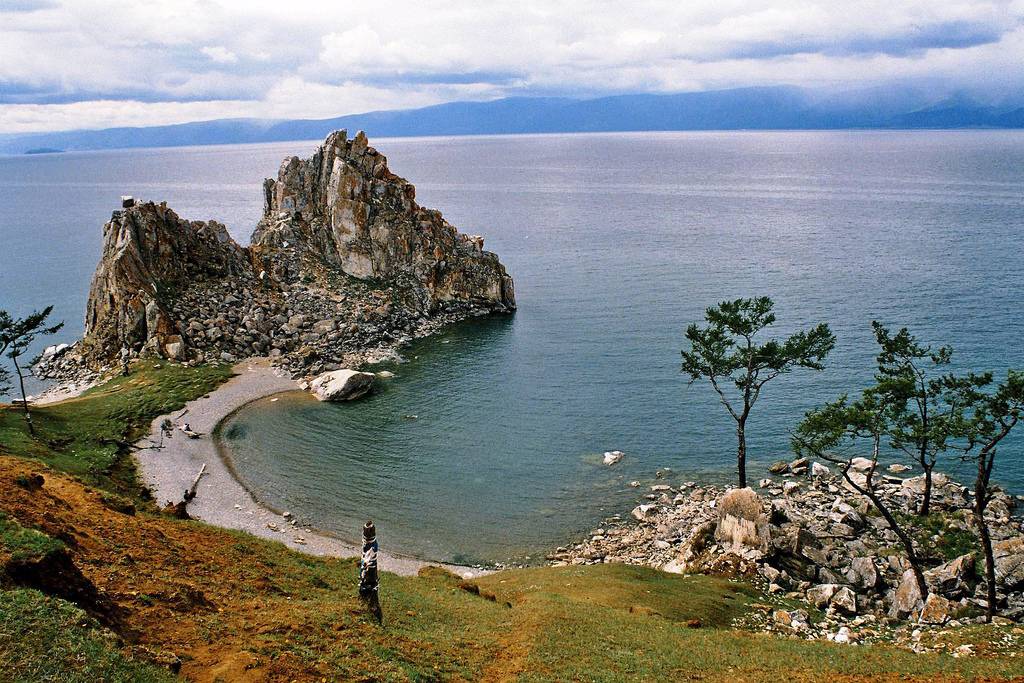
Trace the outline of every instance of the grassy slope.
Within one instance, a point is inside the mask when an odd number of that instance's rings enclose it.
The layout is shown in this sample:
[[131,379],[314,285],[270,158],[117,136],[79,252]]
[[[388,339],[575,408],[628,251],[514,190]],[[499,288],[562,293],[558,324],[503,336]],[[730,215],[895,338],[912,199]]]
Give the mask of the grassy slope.
[[138,493],[133,461],[127,457],[124,444],[133,442],[145,434],[154,418],[182,407],[187,401],[207,393],[230,376],[231,368],[224,365],[189,368],[174,364],[143,362],[135,365],[130,377],[118,376],[76,399],[31,409],[38,438],[30,439],[21,410],[0,404],[0,453],[42,460],[52,467],[78,476],[87,483],[135,497]]
[[[82,573],[127,612],[126,649],[72,605],[22,589],[0,590],[0,680],[17,679],[25,670],[44,680],[152,680],[160,673],[125,654],[145,652],[166,659],[181,657],[183,675],[200,680],[449,680],[657,680],[698,678],[714,680],[806,680],[880,678],[894,675],[922,679],[1024,676],[1024,667],[1012,658],[957,659],[938,655],[916,655],[884,647],[850,647],[754,635],[724,628],[735,617],[757,607],[757,594],[743,584],[702,576],[681,577],[629,566],[542,568],[498,573],[468,585],[441,570],[429,570],[420,577],[382,576],[382,590],[386,622],[382,629],[367,620],[355,595],[356,569],[354,561],[307,557],[268,541],[145,512],[133,516],[112,510],[109,496],[59,472],[70,471],[90,485],[133,491],[132,471],[109,440],[134,438],[153,417],[207,391],[224,377],[224,369],[148,368],[79,399],[37,411],[42,443],[27,439],[20,417],[0,411],[0,509],[7,513],[0,529],[0,562],[18,549],[47,549],[50,542],[20,527],[38,529],[63,542]],[[27,474],[41,471],[47,480],[40,491],[22,485]]]

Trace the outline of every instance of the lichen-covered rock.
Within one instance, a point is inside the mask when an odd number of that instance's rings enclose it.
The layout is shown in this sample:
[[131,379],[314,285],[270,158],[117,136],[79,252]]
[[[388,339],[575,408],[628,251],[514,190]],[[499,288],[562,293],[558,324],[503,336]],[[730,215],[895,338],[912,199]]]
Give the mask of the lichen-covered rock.
[[924,603],[919,619],[923,623],[935,624],[939,625],[943,624],[948,620],[953,609],[953,604],[947,599],[935,593],[930,593]]
[[974,584],[975,566],[975,557],[973,553],[967,553],[924,573],[925,577],[932,589],[944,595],[951,596],[958,596],[970,593],[969,588]]
[[910,616],[919,612],[923,605],[922,596],[913,571],[908,568],[903,574],[899,584],[895,591],[890,612],[891,616],[902,618]]
[[312,157],[303,161],[294,156],[283,162],[276,180],[266,180],[264,214],[251,239],[254,249],[263,257],[266,268],[287,281],[303,276],[320,276],[335,268],[354,278],[406,284],[411,297],[408,304],[427,314],[448,303],[469,302],[501,311],[515,308],[514,284],[495,254],[483,250],[483,238],[461,234],[437,212],[417,205],[414,185],[389,171],[386,158],[368,144],[362,131],[350,140],[345,130],[332,133]]

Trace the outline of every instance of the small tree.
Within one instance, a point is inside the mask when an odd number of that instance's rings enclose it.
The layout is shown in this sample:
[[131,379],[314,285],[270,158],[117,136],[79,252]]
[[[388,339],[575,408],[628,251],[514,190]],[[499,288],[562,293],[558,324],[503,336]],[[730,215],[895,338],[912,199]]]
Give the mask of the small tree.
[[996,600],[996,586],[995,567],[991,536],[985,514],[994,494],[991,479],[996,460],[997,448],[1019,422],[1024,411],[1024,372],[1010,370],[1005,381],[989,392],[979,390],[980,384],[949,382],[948,387],[951,401],[958,401],[968,409],[958,424],[957,435],[965,439],[965,458],[973,460],[976,466],[972,512],[981,543],[985,559],[987,598],[986,618],[990,623],[994,615]]
[[949,449],[954,405],[944,402],[945,378],[935,374],[950,363],[953,350],[948,346],[943,346],[934,351],[931,346],[924,346],[904,327],[894,335],[879,322],[873,320],[872,325],[880,350],[877,358],[878,370],[876,376],[877,390],[893,408],[894,412],[889,431],[890,445],[904,452],[921,466],[925,478],[923,499],[917,513],[922,516],[929,515],[932,490],[932,475],[939,455]]
[[[874,480],[883,436],[889,431],[894,414],[891,407],[884,403],[885,395],[880,395],[869,389],[864,392],[860,400],[850,402],[845,395],[836,400],[808,413],[792,434],[792,448],[798,455],[813,456],[837,465],[843,477],[851,488],[868,498],[900,541],[909,562],[922,599],[927,598],[928,592],[921,561],[915,549],[911,535],[903,528],[876,489]],[[861,480],[852,474],[853,461],[865,443],[870,443],[871,461]]]
[[31,436],[35,434],[25,389],[23,368],[19,360],[32,344],[38,336],[52,334],[63,328],[63,322],[48,326],[46,321],[52,311],[53,306],[48,306],[42,311],[33,313],[23,319],[12,319],[10,315],[5,312],[0,318],[0,353],[6,352],[7,358],[11,359],[18,377],[26,422]]
[[[10,328],[13,321],[8,311],[0,310],[0,357],[3,357],[9,343],[4,341],[7,333]],[[6,394],[11,390],[12,386],[10,382],[10,372],[0,364],[0,395]]]
[[[706,328],[692,323],[687,329],[685,335],[691,346],[682,352],[682,372],[690,376],[690,384],[700,379],[707,379],[737,425],[737,466],[739,486],[746,487],[746,423],[765,383],[797,367],[823,370],[823,360],[835,345],[835,338],[827,324],[822,323],[808,331],[797,332],[781,342],[773,339],[761,343],[755,338],[775,322],[774,303],[768,296],[724,302],[705,311]],[[725,392],[729,384],[733,384],[739,395],[730,399]]]

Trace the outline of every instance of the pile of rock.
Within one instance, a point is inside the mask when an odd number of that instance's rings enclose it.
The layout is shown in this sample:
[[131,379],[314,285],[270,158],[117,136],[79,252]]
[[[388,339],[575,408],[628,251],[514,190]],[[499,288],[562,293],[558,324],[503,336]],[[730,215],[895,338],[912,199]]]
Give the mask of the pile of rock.
[[[978,582],[980,561],[972,551],[948,560],[932,556],[925,576],[931,592],[923,601],[898,539],[870,503],[824,465],[801,459],[771,466],[780,479],[762,479],[758,490],[654,483],[645,501],[633,509],[630,521],[613,517],[581,543],[559,549],[547,558],[555,564],[583,564],[621,562],[654,566],[670,572],[715,573],[742,576],[762,582],[770,595],[802,600],[850,629],[863,624],[866,617],[883,622],[908,619],[925,624],[944,624],[985,609],[984,586]],[[1024,521],[1013,513],[1018,500],[999,491],[989,507],[999,586],[1000,614],[1007,619],[1024,621]],[[942,535],[968,540],[974,534],[969,511],[972,491],[938,472],[933,479],[933,511],[945,527],[930,541],[939,542]],[[911,517],[923,494],[923,477],[902,478],[889,474],[876,476],[878,492],[894,511]],[[800,613],[779,618],[797,631],[809,622]]]

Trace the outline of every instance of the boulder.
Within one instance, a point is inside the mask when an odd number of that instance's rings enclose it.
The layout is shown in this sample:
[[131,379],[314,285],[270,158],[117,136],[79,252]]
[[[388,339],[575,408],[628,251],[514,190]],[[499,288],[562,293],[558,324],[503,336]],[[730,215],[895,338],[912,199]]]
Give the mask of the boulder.
[[310,388],[315,397],[321,401],[348,401],[362,397],[371,391],[375,377],[373,373],[360,372],[348,369],[344,369],[325,373],[314,379],[310,384]]
[[753,548],[764,552],[768,550],[769,534],[769,518],[762,499],[750,488],[728,490],[718,501],[718,521],[715,531],[715,539],[733,549]]
[[925,572],[926,579],[933,590],[944,595],[958,595],[967,593],[970,585],[974,583],[975,557],[973,553],[968,553],[937,567]]
[[811,466],[811,476],[815,478],[823,477],[827,477],[831,475],[831,471],[828,467],[817,462],[813,462]]
[[994,564],[997,581],[1008,591],[1013,591],[1024,587],[1024,535],[995,543],[993,547]]
[[768,469],[769,473],[774,474],[783,474],[789,472],[789,463],[785,461],[777,461],[771,465]]
[[949,600],[935,593],[930,593],[923,606],[919,619],[920,622],[924,623],[940,625],[945,623],[949,619],[954,606]]
[[658,506],[653,504],[641,504],[634,508],[631,513],[632,516],[639,521],[645,521],[656,516]]
[[806,596],[808,601],[816,607],[822,609],[828,605],[841,586],[829,583],[815,586],[807,590]]
[[851,465],[852,469],[863,472],[866,472],[872,469],[873,464],[873,460],[863,457],[856,457],[851,460]]
[[830,604],[836,609],[849,614],[857,614],[856,595],[848,586],[840,586],[833,595]]
[[912,570],[908,568],[903,574],[893,597],[893,601],[890,610],[890,615],[897,618],[905,618],[919,612],[923,605],[922,596]]
[[897,474],[903,473],[911,470],[912,468],[906,465],[899,463],[894,463],[889,465],[887,469],[890,473]]
[[852,559],[849,571],[847,573],[847,577],[850,582],[863,588],[872,590],[879,586],[880,578],[879,573],[871,557],[857,557]]

